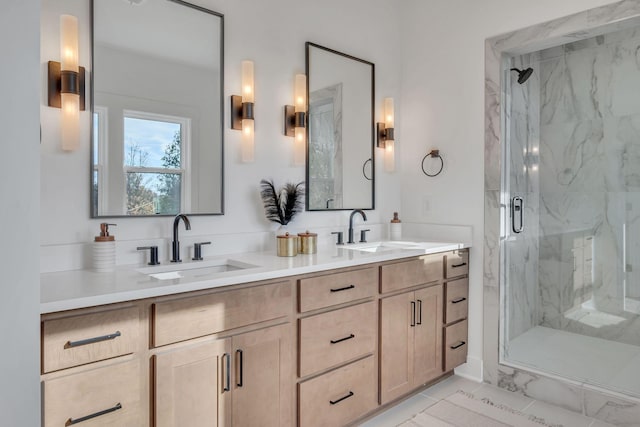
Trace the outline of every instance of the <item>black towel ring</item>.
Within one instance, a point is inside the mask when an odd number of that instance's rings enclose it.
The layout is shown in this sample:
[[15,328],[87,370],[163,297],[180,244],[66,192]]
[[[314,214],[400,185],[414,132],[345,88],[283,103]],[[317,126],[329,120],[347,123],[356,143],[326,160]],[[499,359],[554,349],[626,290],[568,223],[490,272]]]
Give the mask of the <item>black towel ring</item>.
[[372,161],[371,157],[364,162],[362,169],[362,172],[365,178],[366,179],[371,181],[373,179],[366,175],[366,167],[367,163],[372,162]]
[[[429,152],[422,160],[421,166],[422,170],[425,175],[430,177],[434,177],[438,175],[442,172],[444,166],[444,162],[442,157],[439,153],[439,150],[434,149]],[[436,173],[432,174],[428,173],[425,169],[425,163],[424,165],[425,160],[429,157],[438,158],[440,161],[440,167],[438,171]]]

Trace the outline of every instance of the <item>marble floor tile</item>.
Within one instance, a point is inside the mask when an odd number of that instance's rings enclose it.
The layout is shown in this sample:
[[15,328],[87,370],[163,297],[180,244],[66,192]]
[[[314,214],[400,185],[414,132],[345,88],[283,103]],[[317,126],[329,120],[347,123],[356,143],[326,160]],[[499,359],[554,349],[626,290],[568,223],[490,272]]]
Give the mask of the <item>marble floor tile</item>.
[[516,410],[522,411],[525,408],[532,404],[534,400],[523,395],[494,387],[490,385],[484,384],[478,389],[472,392],[477,399],[486,399],[496,403],[506,405]]
[[503,423],[494,419],[444,400],[439,402],[435,405],[429,408],[427,412],[429,415],[458,427],[508,427],[510,424]]
[[563,427],[588,427],[595,421],[592,419],[574,412],[566,410],[562,408],[539,401],[536,401],[522,411],[525,413],[530,414],[545,420],[549,424],[555,424],[560,425]]
[[438,402],[438,400],[421,394],[416,394],[377,416],[367,421],[360,426],[365,427],[387,427],[396,426],[402,423],[412,416],[421,412]]
[[466,391],[464,392],[472,393],[483,386],[483,384],[469,380],[457,376],[453,376],[421,392],[421,394],[435,399],[440,400],[445,398],[459,390]]
[[[538,401],[485,384],[476,383],[457,376],[453,376],[438,384],[415,395],[360,425],[364,427],[503,427],[507,426],[524,427],[542,427],[546,426],[563,427],[612,427],[616,426],[633,427],[640,426],[625,419],[623,423],[612,424],[592,418],[543,402]],[[632,411],[627,411],[626,416],[633,418]]]

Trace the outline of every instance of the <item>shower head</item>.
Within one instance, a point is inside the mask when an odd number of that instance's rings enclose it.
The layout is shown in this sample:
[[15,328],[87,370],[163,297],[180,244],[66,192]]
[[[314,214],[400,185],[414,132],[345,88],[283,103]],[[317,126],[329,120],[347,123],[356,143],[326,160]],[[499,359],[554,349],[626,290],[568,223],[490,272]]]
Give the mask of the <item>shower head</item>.
[[523,70],[521,70],[517,68],[511,68],[511,71],[514,71],[518,72],[518,83],[521,84],[525,83],[529,78],[533,72],[533,69],[529,67]]

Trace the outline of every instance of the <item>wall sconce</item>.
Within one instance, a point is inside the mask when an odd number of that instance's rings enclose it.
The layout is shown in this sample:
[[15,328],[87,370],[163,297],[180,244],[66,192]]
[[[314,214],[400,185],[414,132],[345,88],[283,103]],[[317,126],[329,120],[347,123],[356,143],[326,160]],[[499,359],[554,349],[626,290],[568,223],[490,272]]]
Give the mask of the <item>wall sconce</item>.
[[231,129],[242,130],[241,155],[242,162],[254,162],[254,65],[252,61],[242,61],[242,96],[234,95],[231,96]]
[[377,147],[384,149],[384,159],[385,171],[392,172],[395,170],[395,151],[394,147],[395,143],[394,138],[394,105],[393,98],[384,98],[384,122],[377,122]]
[[60,32],[61,62],[48,61],[48,105],[57,108],[61,108],[61,148],[66,151],[71,151],[77,149],[79,145],[79,111],[85,111],[85,68],[78,66],[78,22],[77,17],[70,15],[61,15],[60,22]]
[[307,109],[306,94],[307,90],[306,83],[306,75],[298,73],[295,77],[294,92],[295,106],[287,105],[284,108],[284,135],[294,137],[294,165],[302,165],[305,163],[306,131],[306,107]]

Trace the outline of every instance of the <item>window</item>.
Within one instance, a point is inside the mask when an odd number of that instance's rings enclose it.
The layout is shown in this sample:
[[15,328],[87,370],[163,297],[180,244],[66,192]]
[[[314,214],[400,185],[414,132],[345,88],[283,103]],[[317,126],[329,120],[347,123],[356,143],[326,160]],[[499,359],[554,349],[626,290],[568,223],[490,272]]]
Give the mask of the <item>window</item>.
[[190,119],[142,112],[124,111],[124,143],[125,205],[127,215],[175,214],[189,210],[189,194],[187,170],[187,154],[190,130]]
[[108,188],[105,176],[107,157],[105,152],[107,145],[107,124],[108,111],[107,107],[94,105],[92,129],[93,134],[92,137],[93,144],[92,149],[92,189],[93,193],[92,204],[92,211],[94,215],[102,215],[106,200],[104,198]]

